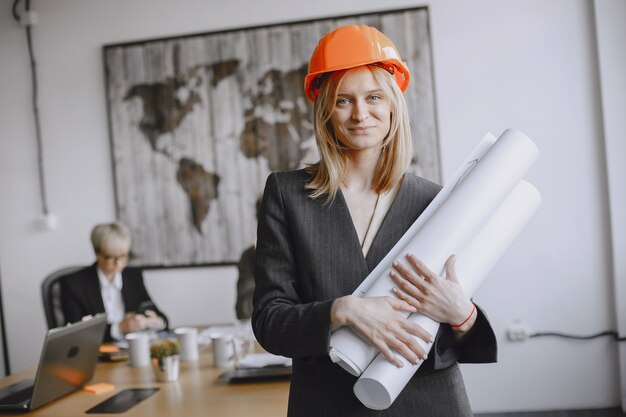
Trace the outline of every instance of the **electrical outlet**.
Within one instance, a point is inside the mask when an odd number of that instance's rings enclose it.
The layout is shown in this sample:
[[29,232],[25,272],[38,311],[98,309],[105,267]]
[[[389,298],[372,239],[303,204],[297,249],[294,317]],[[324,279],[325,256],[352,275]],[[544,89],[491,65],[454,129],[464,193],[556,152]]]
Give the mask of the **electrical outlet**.
[[524,341],[528,339],[530,335],[530,331],[528,325],[520,320],[515,320],[512,324],[507,327],[506,334],[508,341],[519,342]]
[[56,229],[58,225],[58,221],[56,216],[52,213],[43,214],[38,220],[37,218],[37,223],[40,230],[45,231],[51,231]]
[[38,24],[39,22],[39,18],[37,12],[34,10],[28,10],[23,13],[23,14],[20,19],[20,23],[24,26],[34,26]]

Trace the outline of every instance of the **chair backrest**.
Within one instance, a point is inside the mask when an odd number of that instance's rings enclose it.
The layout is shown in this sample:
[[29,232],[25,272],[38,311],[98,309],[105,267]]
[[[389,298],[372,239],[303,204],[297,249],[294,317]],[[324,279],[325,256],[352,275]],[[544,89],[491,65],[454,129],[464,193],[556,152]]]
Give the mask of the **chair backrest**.
[[55,271],[48,275],[43,281],[41,285],[42,298],[44,311],[46,318],[48,329],[66,325],[61,306],[61,301],[60,280],[66,276],[71,274],[85,267],[83,266],[70,266]]

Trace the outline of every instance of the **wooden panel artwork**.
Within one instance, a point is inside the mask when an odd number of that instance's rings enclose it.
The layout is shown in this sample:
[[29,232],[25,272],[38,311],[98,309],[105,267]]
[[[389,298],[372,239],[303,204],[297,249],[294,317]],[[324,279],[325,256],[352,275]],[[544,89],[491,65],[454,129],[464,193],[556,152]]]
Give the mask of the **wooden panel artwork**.
[[132,230],[134,264],[148,267],[220,264],[237,262],[242,251],[255,240],[256,225],[255,202],[262,192],[267,175],[273,171],[296,169],[318,159],[312,128],[312,104],[305,98],[302,87],[310,55],[321,35],[338,26],[353,23],[376,26],[393,40],[411,70],[412,80],[406,95],[411,117],[415,145],[413,171],[434,181],[439,181],[439,158],[427,8],[405,10],[243,29],[105,46],[104,57],[117,216]]

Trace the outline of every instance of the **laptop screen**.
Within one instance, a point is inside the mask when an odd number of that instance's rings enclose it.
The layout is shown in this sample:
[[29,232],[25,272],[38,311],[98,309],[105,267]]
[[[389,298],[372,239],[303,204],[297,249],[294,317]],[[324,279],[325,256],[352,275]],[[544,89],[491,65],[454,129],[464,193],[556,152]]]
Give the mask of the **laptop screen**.
[[34,384],[34,389],[30,409],[36,408],[46,404],[60,397],[83,387],[93,376],[97,360],[98,350],[103,338],[106,325],[106,318],[105,314],[100,314],[91,319],[70,325],[49,330],[46,336]]

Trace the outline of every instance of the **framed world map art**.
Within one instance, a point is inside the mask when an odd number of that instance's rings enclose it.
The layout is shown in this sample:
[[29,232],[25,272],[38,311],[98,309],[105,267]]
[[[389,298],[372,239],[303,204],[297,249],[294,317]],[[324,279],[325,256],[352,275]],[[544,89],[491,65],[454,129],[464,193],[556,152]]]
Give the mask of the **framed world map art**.
[[312,105],[305,97],[302,87],[310,55],[323,34],[336,27],[351,23],[375,26],[392,39],[411,70],[411,82],[405,95],[412,123],[414,145],[413,171],[434,181],[440,181],[440,172],[428,16],[426,7],[190,35],[109,45],[103,48],[106,78],[106,90],[117,216],[130,227],[133,238],[133,264],[148,267],[230,264],[237,262],[243,250],[254,242],[256,231],[255,202],[262,192],[268,174],[274,171],[298,169],[318,160],[312,126]]

